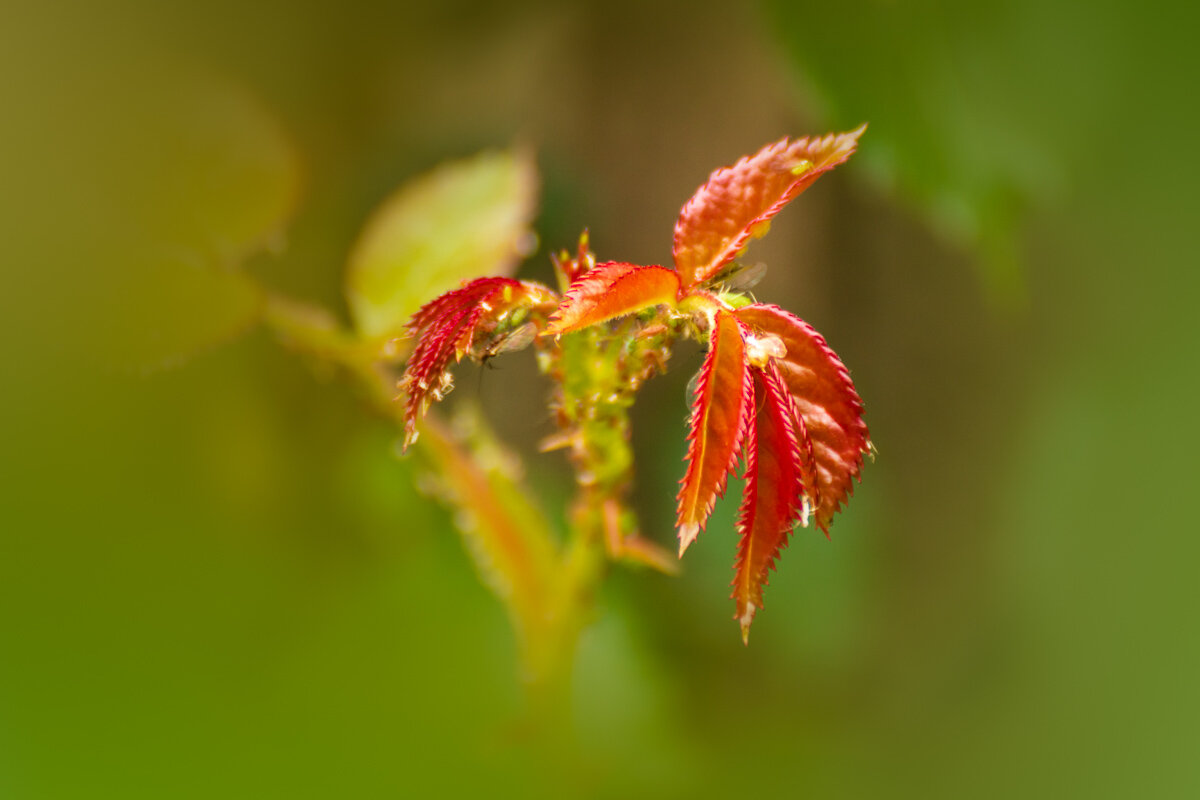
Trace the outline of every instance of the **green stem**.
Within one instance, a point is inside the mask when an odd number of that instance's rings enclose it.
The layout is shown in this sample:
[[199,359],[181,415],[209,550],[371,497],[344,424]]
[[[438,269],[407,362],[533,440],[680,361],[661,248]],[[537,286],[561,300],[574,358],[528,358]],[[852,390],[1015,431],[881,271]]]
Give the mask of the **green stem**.
[[[489,434],[477,428],[466,438],[429,417],[414,447],[422,459],[457,496],[450,499],[457,505],[475,511],[482,529],[462,534],[485,549],[491,561],[506,560],[509,579],[520,573],[519,586],[492,587],[508,609],[521,647],[522,674],[533,722],[542,731],[564,730],[569,718],[571,679],[575,654],[581,632],[594,615],[596,590],[604,570],[603,504],[613,493],[581,483],[569,518],[569,534],[565,547],[556,547],[549,529],[531,504],[521,501],[526,493],[492,463],[503,459],[481,457],[480,449],[466,440],[492,440]],[[344,368],[373,408],[404,429],[404,410],[395,400],[396,377],[391,353],[384,357],[377,343],[364,343],[343,330],[327,312],[276,296],[268,296],[264,322],[290,346],[320,360]],[[591,469],[599,469],[599,461],[611,462],[611,457],[593,454]],[[471,427],[482,426],[482,420],[474,420]],[[627,448],[627,440],[612,443]],[[618,460],[628,463],[627,452]],[[627,473],[617,483],[627,483]]]
[[[670,573],[675,559],[636,535],[624,501],[634,478],[628,410],[639,386],[664,365],[678,325],[650,325],[631,316],[613,327],[599,326],[539,344],[539,365],[555,385],[554,406],[560,443],[566,446],[576,476],[576,493],[567,515],[568,536],[560,548],[548,524],[506,464],[510,461],[478,415],[448,427],[429,414],[413,447],[443,487],[446,499],[467,515],[461,533],[484,580],[505,605],[521,648],[522,675],[535,728],[549,734],[569,730],[571,681],[580,634],[595,616],[596,594],[610,558],[632,559]],[[404,430],[404,407],[395,401],[400,354],[379,341],[364,341],[343,329],[328,313],[278,296],[268,295],[264,322],[293,348],[346,370],[374,408]],[[700,308],[720,302],[706,295],[694,301]]]

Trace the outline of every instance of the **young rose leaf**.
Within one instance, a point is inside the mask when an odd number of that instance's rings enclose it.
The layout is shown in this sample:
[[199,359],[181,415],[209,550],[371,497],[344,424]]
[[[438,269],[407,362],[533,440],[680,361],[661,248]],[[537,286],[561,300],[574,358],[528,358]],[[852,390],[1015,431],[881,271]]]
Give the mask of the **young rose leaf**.
[[585,273],[571,285],[545,331],[545,335],[557,335],[577,330],[659,304],[675,304],[680,290],[679,277],[674,271],[660,266],[640,266],[619,262],[606,262]]
[[573,257],[568,251],[563,250],[558,254],[551,253],[550,256],[560,288],[563,292],[581,276],[596,266],[595,256],[590,249],[590,239],[589,232],[585,228],[578,241],[576,253]]
[[744,337],[745,326],[731,313],[718,311],[710,335],[710,347],[699,373],[694,399],[687,458],[688,465],[678,496],[677,521],[680,556],[685,551],[705,524],[717,498],[725,492],[728,474],[734,470],[753,408],[753,391]]
[[858,478],[864,454],[870,451],[869,431],[862,418],[863,406],[845,367],[820,334],[801,319],[774,305],[754,304],[737,310],[738,317],[753,329],[780,338],[786,350],[786,355],[775,360],[807,431],[816,468],[818,504],[814,509],[816,524],[827,533],[831,519],[852,492],[854,479]]
[[509,274],[527,253],[532,235],[528,227],[535,205],[537,178],[532,158],[518,152],[485,153],[466,160],[443,165],[403,186],[373,214],[351,254],[346,279],[346,295],[358,331],[368,339],[385,339],[397,336],[423,299],[445,292],[463,280],[482,274]]
[[865,126],[847,133],[790,141],[786,138],[767,146],[754,155],[745,157],[732,166],[716,170],[684,206],[675,227],[673,252],[675,264],[685,288],[705,282],[714,276],[744,248],[752,237],[764,234],[770,219],[821,175],[849,158]]
[[798,435],[796,410],[783,379],[773,362],[768,362],[764,368],[753,370],[754,402],[757,409],[752,432],[747,435],[747,472],[743,501],[738,526],[741,535],[733,583],[736,606],[735,618],[740,622],[744,642],[748,642],[749,628],[757,610],[763,606],[762,590],[767,581],[767,575],[806,504],[805,469],[802,444]]
[[416,422],[428,405],[430,398],[440,399],[453,387],[448,368],[452,359],[457,362],[469,353],[478,358],[505,350],[515,349],[520,341],[527,344],[532,340],[527,325],[514,311],[518,309],[532,309],[547,312],[556,305],[557,295],[539,284],[500,277],[487,277],[470,281],[458,289],[435,298],[417,311],[407,327],[417,341],[401,381],[401,387],[407,396],[405,415],[406,446],[416,440]]

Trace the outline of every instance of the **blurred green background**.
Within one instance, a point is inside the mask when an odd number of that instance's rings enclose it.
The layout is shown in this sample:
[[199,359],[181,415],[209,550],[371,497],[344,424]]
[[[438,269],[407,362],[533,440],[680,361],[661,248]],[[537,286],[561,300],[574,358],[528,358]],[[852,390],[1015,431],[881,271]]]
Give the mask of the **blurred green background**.
[[[1200,658],[1197,523],[1185,503],[1196,482],[1198,360],[1194,37],[1200,14],[1187,5],[1041,2],[804,2],[382,3],[6,3],[0,33],[0,229],[3,233],[0,507],[0,798],[513,796],[678,797],[1196,797],[1200,792]],[[394,458],[395,434],[345,385],[286,352],[252,324],[256,303],[243,274],[343,315],[342,266],[366,216],[396,185],[444,160],[517,143],[535,147],[543,177],[540,248],[520,274],[548,280],[547,250],[570,246],[585,225],[601,258],[666,263],[677,209],[711,170],[782,136],[848,129],[869,121],[858,155],[795,202],[748,255],[771,266],[756,294],[812,321],[853,371],[880,454],[829,540],[800,530],[772,581],[749,648],[742,647],[727,594],[734,551],[732,496],[688,556],[681,579],[615,568],[578,656],[574,738],[550,752],[522,731],[514,645],[501,607],[478,582],[445,511],[414,492],[410,463]],[[644,391],[635,422],[639,477],[636,501],[646,535],[668,546],[695,350],[683,349]],[[545,428],[528,353],[504,357],[493,371],[460,370],[458,396],[482,401],[508,439],[526,449]],[[531,456],[530,477],[551,502],[563,494],[562,460]]]

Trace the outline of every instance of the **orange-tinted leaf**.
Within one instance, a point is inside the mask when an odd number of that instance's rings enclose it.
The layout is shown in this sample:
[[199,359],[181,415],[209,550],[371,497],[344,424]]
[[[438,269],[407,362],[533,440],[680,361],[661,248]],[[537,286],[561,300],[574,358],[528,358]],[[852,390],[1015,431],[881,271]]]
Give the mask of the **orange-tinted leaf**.
[[778,337],[786,349],[786,355],[775,360],[807,431],[816,468],[819,503],[814,510],[817,525],[826,532],[831,519],[853,490],[853,480],[859,476],[864,454],[871,450],[868,429],[862,418],[863,406],[845,367],[820,334],[801,319],[774,305],[755,304],[738,309],[737,315],[754,330]]
[[786,138],[765,147],[754,155],[745,157],[732,166],[716,170],[683,207],[674,232],[674,261],[684,287],[690,287],[712,278],[746,246],[751,238],[764,233],[768,222],[783,206],[814,182],[819,176],[846,160],[854,151],[864,126],[852,132],[790,141]]
[[773,362],[768,362],[764,369],[754,369],[754,400],[757,411],[752,432],[747,435],[747,471],[743,501],[738,526],[741,536],[735,570],[733,598],[737,601],[735,618],[740,622],[744,641],[748,641],[749,627],[757,610],[763,606],[762,589],[781,549],[785,545],[805,503],[804,468],[801,442],[797,435],[796,411],[783,379]]
[[752,386],[744,339],[745,325],[731,313],[718,311],[710,335],[710,347],[698,376],[689,436],[688,465],[678,496],[677,522],[681,556],[705,524],[717,498],[725,492],[728,474],[734,470],[752,411]]
[[525,337],[525,327],[501,328],[504,323],[511,320],[510,312],[519,307],[551,309],[558,297],[539,284],[499,277],[485,277],[468,282],[458,289],[435,298],[416,312],[406,327],[418,339],[400,384],[407,396],[405,415],[406,446],[416,439],[416,421],[428,405],[430,398],[441,399],[453,385],[447,369],[452,359],[457,362],[470,352],[479,357],[515,347],[517,340],[528,344],[532,337]]
[[640,266],[619,262],[606,262],[585,273],[572,284],[550,321],[545,333],[555,335],[573,331],[660,304],[675,304],[680,290],[679,277],[674,271],[660,266]]

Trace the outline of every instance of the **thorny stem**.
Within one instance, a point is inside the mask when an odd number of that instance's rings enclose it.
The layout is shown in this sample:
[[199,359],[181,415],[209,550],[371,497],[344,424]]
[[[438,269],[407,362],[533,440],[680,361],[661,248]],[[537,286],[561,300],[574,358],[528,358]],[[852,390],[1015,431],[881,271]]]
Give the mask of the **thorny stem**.
[[547,678],[558,709],[565,709],[574,652],[581,632],[594,614],[595,594],[608,558],[633,558],[671,572],[675,563],[663,559],[655,565],[651,549],[638,537],[625,502],[634,475],[628,412],[637,389],[653,372],[664,368],[673,332],[666,328],[646,334],[646,328],[637,319],[628,319],[614,332],[597,327],[553,340],[538,339],[540,369],[554,382],[552,405],[558,432],[543,443],[543,450],[564,448],[575,472],[576,492],[568,515],[569,537],[562,558],[560,593],[556,607],[562,622],[557,631],[556,651],[561,659]]
[[[572,668],[580,634],[594,616],[596,592],[609,557],[635,560],[668,572],[675,568],[675,561],[638,536],[625,502],[633,476],[628,410],[638,387],[657,370],[663,369],[677,329],[629,318],[615,332],[597,328],[553,340],[539,340],[539,365],[554,383],[554,411],[559,433],[544,444],[543,450],[566,448],[576,476],[576,492],[567,515],[568,535],[563,546],[543,542],[552,560],[548,585],[530,601],[541,606],[525,616],[513,612],[513,599],[505,598],[520,643],[523,678],[534,723],[544,730],[561,730],[569,715]],[[324,362],[339,365],[350,375],[372,407],[403,429],[405,413],[396,398],[395,353],[381,353],[377,345],[362,343],[346,332],[325,312],[276,296],[268,296],[264,317],[268,326],[288,344]],[[449,482],[463,482],[463,469],[474,469],[468,479],[479,481],[483,474],[465,449],[462,436],[430,417],[415,445],[426,461]]]

